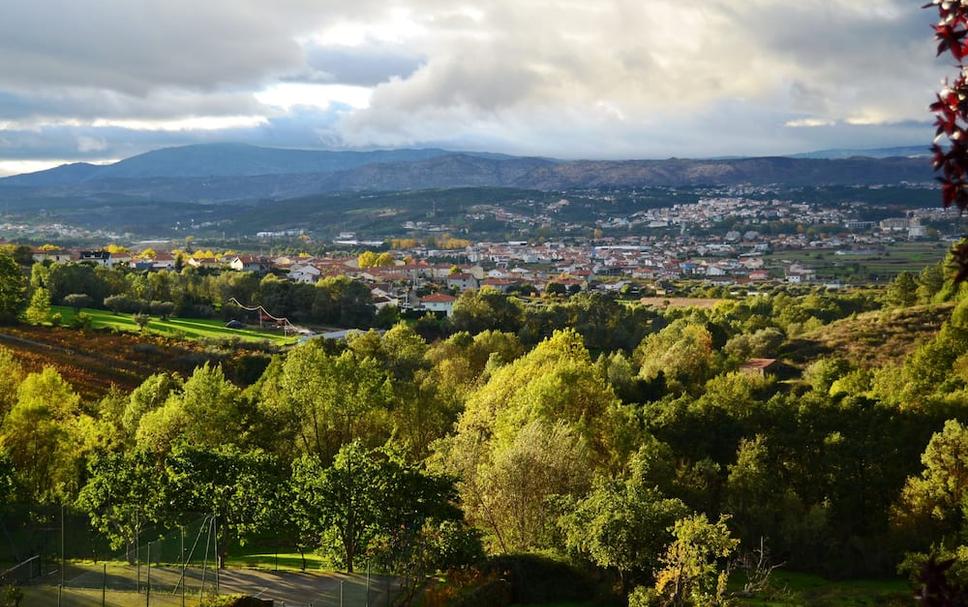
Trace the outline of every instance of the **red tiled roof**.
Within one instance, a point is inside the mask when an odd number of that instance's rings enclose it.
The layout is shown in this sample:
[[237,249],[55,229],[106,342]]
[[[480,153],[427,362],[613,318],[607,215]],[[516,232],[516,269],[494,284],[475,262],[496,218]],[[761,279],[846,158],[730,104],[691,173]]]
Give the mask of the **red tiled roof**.
[[436,293],[421,298],[421,303],[447,303],[456,301],[455,297],[446,294],[440,293]]

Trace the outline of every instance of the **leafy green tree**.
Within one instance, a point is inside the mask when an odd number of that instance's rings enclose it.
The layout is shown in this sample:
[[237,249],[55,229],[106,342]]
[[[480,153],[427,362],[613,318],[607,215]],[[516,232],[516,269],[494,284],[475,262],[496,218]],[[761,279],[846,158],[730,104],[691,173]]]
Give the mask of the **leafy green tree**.
[[51,305],[51,299],[49,291],[44,288],[36,288],[31,296],[30,303],[26,309],[25,316],[28,323],[35,324],[46,324],[52,322],[53,316]]
[[182,383],[178,377],[167,373],[158,373],[148,377],[136,388],[129,395],[127,404],[124,409],[121,416],[121,423],[128,436],[135,437],[142,418],[145,414],[161,407],[171,395],[181,388]]
[[933,435],[921,458],[924,469],[920,475],[907,478],[895,516],[938,526],[940,531],[952,534],[968,532],[968,453],[968,427],[956,420],[950,420],[945,423],[942,431]]
[[454,305],[452,320],[453,326],[459,331],[467,331],[473,335],[486,330],[517,332],[521,327],[523,316],[523,308],[518,301],[503,294],[499,291],[490,287],[484,287],[479,290],[469,290],[461,294]]
[[916,293],[918,302],[924,304],[932,302],[937,294],[941,292],[945,285],[945,277],[942,263],[937,263],[925,267],[919,274],[917,280],[917,288]]
[[722,564],[734,551],[738,543],[731,535],[727,525],[728,517],[721,517],[716,523],[711,523],[704,513],[681,519],[675,523],[672,532],[675,539],[669,546],[661,559],[662,567],[656,574],[655,591],[662,605],[677,606],[707,606],[724,605],[726,601],[727,572]]
[[10,324],[17,321],[26,304],[27,279],[22,270],[10,253],[0,250],[0,324]]
[[221,366],[207,364],[196,368],[192,375],[186,380],[177,398],[186,417],[185,437],[189,443],[198,446],[216,447],[229,442],[236,442],[242,437],[244,416],[241,390],[226,378]]
[[655,564],[665,547],[672,539],[670,529],[677,520],[689,514],[689,510],[680,500],[667,497],[658,489],[649,460],[655,453],[641,452],[631,466],[632,474],[624,481],[599,479],[590,493],[572,504],[564,503],[567,512],[557,521],[564,537],[565,546],[572,552],[590,560],[598,566],[617,573],[624,593],[633,585],[648,582]]
[[906,307],[911,306],[917,303],[918,295],[918,284],[913,274],[909,272],[901,272],[890,284],[887,288],[884,296],[887,303],[894,307]]
[[170,505],[165,471],[153,454],[141,449],[124,453],[108,453],[97,456],[89,462],[88,479],[78,496],[77,505],[91,517],[92,525],[108,539],[114,550],[132,542],[145,528],[165,523]]
[[305,534],[316,538],[330,558],[351,573],[361,558],[381,555],[381,559],[391,559],[407,552],[411,543],[428,521],[460,520],[460,512],[453,504],[456,498],[453,482],[449,478],[427,474],[417,467],[405,463],[389,449],[368,450],[355,440],[343,446],[336,455],[331,466],[324,468],[316,457],[307,455],[294,462],[292,478],[294,514]]
[[224,567],[230,542],[235,541],[243,544],[254,535],[269,530],[268,525],[277,520],[276,509],[284,507],[280,499],[287,494],[278,490],[285,480],[280,474],[280,467],[274,458],[261,451],[243,452],[232,446],[210,449],[187,446],[176,449],[167,460],[167,479],[175,505],[181,513],[209,513],[215,517],[219,551],[219,567]]
[[662,374],[671,385],[687,388],[695,386],[709,376],[715,362],[711,334],[704,326],[680,318],[658,333],[648,336],[636,350],[635,355],[641,365],[640,375],[643,379],[651,380]]
[[13,352],[6,348],[0,347],[0,420],[2,420],[13,407],[16,403],[18,398],[17,394],[19,386],[25,375],[23,368]]
[[91,297],[83,293],[75,293],[67,295],[63,299],[63,303],[73,308],[75,313],[79,313],[82,308],[89,307],[92,303]]
[[79,489],[77,465],[85,450],[86,432],[91,420],[81,415],[78,396],[64,379],[50,366],[41,372],[29,374],[19,386],[17,402],[6,416],[0,429],[0,445],[8,453],[17,472],[19,484],[25,491],[31,501],[51,503],[72,495]]
[[337,356],[328,354],[319,341],[307,343],[290,351],[277,376],[274,380],[263,385],[263,398],[260,405],[268,417],[280,420],[285,436],[294,441],[300,452],[314,455],[323,462],[329,462],[343,445],[359,438],[371,445],[383,443],[388,437],[383,406],[389,399],[389,386],[384,368],[373,358],[361,359],[350,350]]

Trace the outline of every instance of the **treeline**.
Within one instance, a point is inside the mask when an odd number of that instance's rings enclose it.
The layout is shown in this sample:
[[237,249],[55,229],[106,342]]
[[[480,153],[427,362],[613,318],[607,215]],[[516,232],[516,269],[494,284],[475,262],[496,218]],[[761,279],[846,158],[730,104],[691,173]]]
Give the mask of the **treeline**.
[[294,283],[273,274],[262,276],[249,272],[227,272],[214,273],[187,267],[179,271],[140,272],[122,268],[111,268],[82,263],[33,264],[30,276],[30,299],[72,306],[71,297],[86,296],[85,304],[116,311],[199,318],[245,319],[252,315],[235,305],[232,299],[246,306],[262,305],[275,316],[286,317],[295,322],[305,322],[352,327],[370,327],[376,320],[376,312],[368,287],[362,283],[345,277],[324,278],[315,284]]

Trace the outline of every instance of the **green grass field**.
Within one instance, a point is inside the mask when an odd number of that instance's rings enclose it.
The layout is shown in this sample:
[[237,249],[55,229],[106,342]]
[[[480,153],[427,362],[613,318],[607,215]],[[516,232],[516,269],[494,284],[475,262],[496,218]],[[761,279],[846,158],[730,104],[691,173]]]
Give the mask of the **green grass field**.
[[849,607],[900,606],[913,604],[912,591],[907,581],[900,579],[876,580],[869,579],[832,581],[813,575],[790,572],[776,572],[771,579],[772,590],[761,597],[737,600],[737,605],[744,607],[797,607],[805,605],[820,607]]
[[[153,316],[147,327],[148,333],[179,339],[237,339],[249,342],[267,341],[275,345],[286,345],[295,343],[297,338],[284,336],[281,332],[255,329],[230,329],[225,327],[223,321],[217,320],[173,318],[163,320]],[[89,316],[94,329],[111,329],[128,332],[137,333],[140,329],[130,314],[117,314],[104,310],[85,308],[81,311]],[[76,315],[72,308],[64,306],[52,306],[53,311],[62,314],[62,324],[68,325],[72,324]]]
[[948,245],[940,242],[898,242],[886,246],[883,250],[860,254],[837,255],[834,250],[805,250],[779,251],[766,256],[765,261],[769,269],[779,273],[787,265],[783,262],[793,262],[800,263],[815,270],[820,279],[852,279],[862,281],[874,279],[887,280],[903,271],[918,272],[926,266],[940,261],[948,251]]

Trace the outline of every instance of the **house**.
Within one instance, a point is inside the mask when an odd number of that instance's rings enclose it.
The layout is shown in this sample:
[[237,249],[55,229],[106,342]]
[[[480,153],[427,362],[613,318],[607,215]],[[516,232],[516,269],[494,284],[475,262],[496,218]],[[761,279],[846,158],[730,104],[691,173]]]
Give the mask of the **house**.
[[290,266],[288,276],[290,280],[297,283],[310,284],[315,284],[320,279],[322,272],[315,266],[308,264],[294,264]]
[[269,271],[271,267],[271,262],[267,259],[251,255],[240,255],[233,258],[227,263],[232,270],[259,273],[265,273]]
[[751,358],[739,366],[738,372],[763,377],[772,374],[777,359],[763,358]]
[[176,265],[176,259],[170,253],[162,252],[158,252],[151,261],[151,269],[156,270],[173,270]]
[[462,292],[471,289],[476,289],[479,285],[477,278],[470,274],[461,272],[462,273],[454,273],[449,275],[446,280],[446,284],[448,288],[455,289]]
[[442,312],[449,317],[453,315],[453,309],[456,298],[446,294],[440,293],[436,293],[420,298],[420,302],[423,308],[429,311],[437,313]]
[[754,270],[749,273],[749,279],[752,281],[764,281],[769,279],[769,273],[765,270]]
[[62,249],[57,248],[53,249],[44,247],[32,250],[32,257],[34,261],[40,263],[48,261],[55,263],[63,263],[71,260],[72,256],[70,252]]
[[110,265],[111,255],[108,251],[102,250],[95,250],[91,251],[81,251],[79,255],[79,262],[89,262],[97,265],[108,266]]

